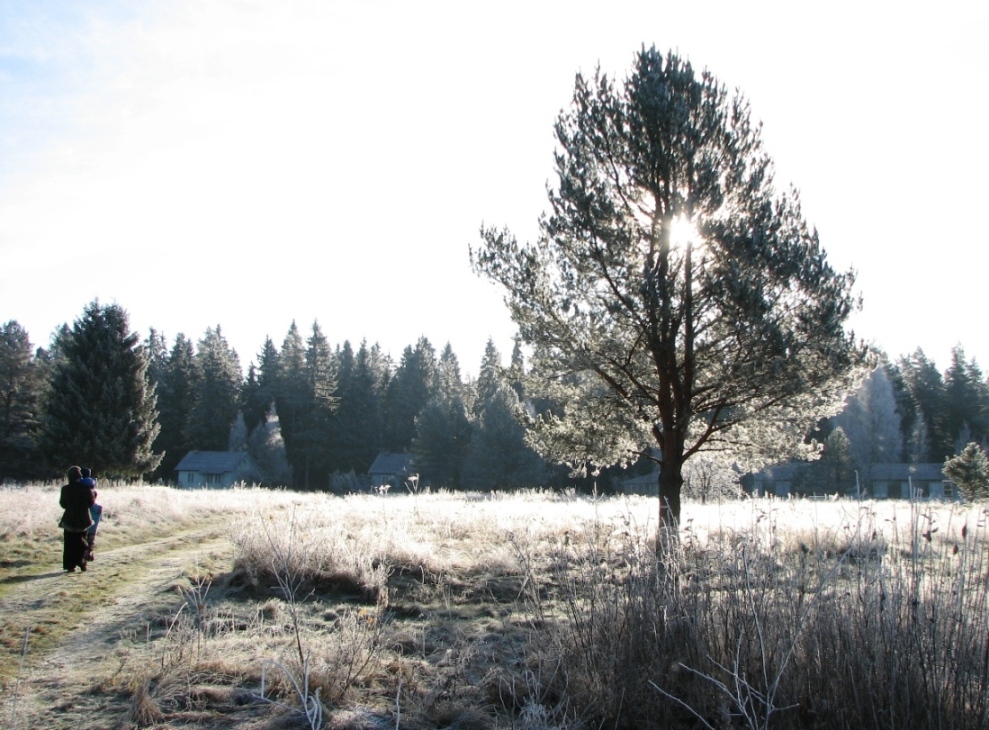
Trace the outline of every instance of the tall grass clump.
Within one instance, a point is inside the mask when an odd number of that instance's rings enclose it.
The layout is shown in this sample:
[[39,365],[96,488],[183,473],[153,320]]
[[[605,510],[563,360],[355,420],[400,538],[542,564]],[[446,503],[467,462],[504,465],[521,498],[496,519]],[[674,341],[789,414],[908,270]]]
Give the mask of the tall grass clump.
[[[684,525],[676,559],[657,564],[647,531],[630,523],[608,532],[604,541],[585,530],[583,546],[557,567],[565,614],[542,644],[541,662],[559,668],[541,691],[558,721],[591,727],[822,728],[989,728],[989,570],[986,513],[975,507],[910,503],[844,503],[824,505],[752,502],[747,523],[736,515],[718,524],[695,505],[702,519]],[[816,520],[814,510],[829,512]]]

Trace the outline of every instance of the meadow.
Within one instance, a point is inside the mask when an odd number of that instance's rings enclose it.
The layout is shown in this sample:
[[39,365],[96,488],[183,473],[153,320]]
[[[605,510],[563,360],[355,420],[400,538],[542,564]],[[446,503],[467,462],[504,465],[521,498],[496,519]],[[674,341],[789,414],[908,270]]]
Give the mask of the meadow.
[[61,575],[56,486],[3,490],[6,519],[0,528],[0,727],[421,729],[514,728],[529,730],[620,728],[989,728],[989,515],[984,505],[896,501],[812,501],[754,499],[684,506],[679,540],[657,555],[657,502],[644,496],[596,497],[557,492],[360,494],[345,497],[248,488],[209,491],[118,485],[99,490],[105,513],[95,560],[87,574]]

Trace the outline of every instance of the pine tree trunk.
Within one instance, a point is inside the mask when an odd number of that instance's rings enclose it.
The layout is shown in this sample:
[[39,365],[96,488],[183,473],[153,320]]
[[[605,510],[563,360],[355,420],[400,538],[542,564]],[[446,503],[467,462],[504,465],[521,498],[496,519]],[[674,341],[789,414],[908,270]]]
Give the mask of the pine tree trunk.
[[681,509],[681,491],[683,483],[682,470],[682,460],[671,459],[668,454],[660,465],[659,482],[659,520],[660,530],[668,534],[671,538],[675,539],[679,528]]

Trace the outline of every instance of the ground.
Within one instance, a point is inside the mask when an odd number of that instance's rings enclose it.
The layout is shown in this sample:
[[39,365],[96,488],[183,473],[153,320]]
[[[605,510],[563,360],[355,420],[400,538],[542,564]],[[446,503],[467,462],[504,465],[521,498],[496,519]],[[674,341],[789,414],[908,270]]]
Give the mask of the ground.
[[22,649],[25,632],[31,628],[26,652],[17,660],[17,675],[5,694],[8,703],[4,726],[27,728],[101,728],[108,718],[124,716],[129,698],[122,692],[104,692],[113,676],[105,676],[109,665],[126,670],[126,646],[139,646],[142,628],[183,603],[176,588],[187,574],[198,566],[229,564],[234,546],[218,528],[200,525],[145,543],[96,551],[96,558],[86,573],[64,573],[60,568],[60,544],[54,543],[50,565],[33,566],[23,571],[13,570],[2,581],[17,588],[4,594],[0,601],[5,639],[19,637]]

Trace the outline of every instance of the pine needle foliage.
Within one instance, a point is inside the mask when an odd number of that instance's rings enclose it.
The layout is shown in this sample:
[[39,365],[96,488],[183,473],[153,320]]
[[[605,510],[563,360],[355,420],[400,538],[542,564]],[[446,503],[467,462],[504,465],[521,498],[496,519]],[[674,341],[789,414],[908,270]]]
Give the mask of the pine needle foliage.
[[660,462],[659,488],[665,525],[679,522],[683,462],[701,449],[729,450],[755,459],[777,457],[800,441],[817,418],[833,413],[861,354],[844,323],[856,306],[853,273],[837,273],[829,264],[815,232],[804,219],[797,191],[776,192],[773,163],[763,148],[760,125],[751,120],[749,105],[740,94],[730,95],[707,70],[699,74],[678,56],[643,48],[625,83],[617,83],[599,70],[592,79],[577,74],[572,105],[561,113],[555,126],[557,185],[549,190],[550,211],[541,218],[537,242],[520,245],[509,231],[482,227],[482,245],[470,253],[475,271],[504,287],[506,303],[522,339],[533,351],[530,393],[554,403],[536,422],[532,440],[542,454],[564,463],[606,465],[644,457]]
[[85,307],[83,314],[59,339],[59,356],[55,362],[49,398],[43,424],[43,441],[48,462],[57,473],[73,464],[90,465],[98,475],[133,477],[154,471],[162,456],[153,452],[152,445],[158,433],[156,396],[147,376],[148,359],[136,333],[130,330],[127,312],[117,304],[103,306],[96,300]]

